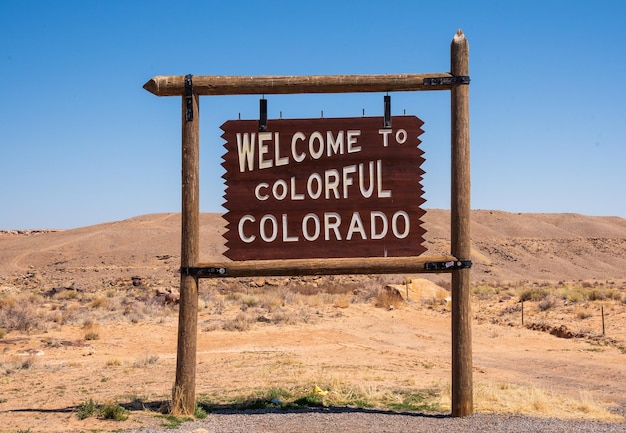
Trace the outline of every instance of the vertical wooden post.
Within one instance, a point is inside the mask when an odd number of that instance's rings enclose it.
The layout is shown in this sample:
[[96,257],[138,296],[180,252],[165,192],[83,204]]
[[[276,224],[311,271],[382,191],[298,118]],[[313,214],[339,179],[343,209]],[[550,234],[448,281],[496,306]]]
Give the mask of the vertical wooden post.
[[[196,364],[198,297],[198,280],[196,276],[187,275],[184,271],[185,268],[196,266],[199,260],[199,97],[193,93],[189,96],[182,98],[182,216],[181,245],[181,273],[176,376],[172,398],[172,413],[183,415],[193,415],[195,408],[195,386]],[[189,97],[192,105],[188,106]]]
[[[465,84],[457,84],[451,91],[451,235],[451,254],[460,260],[469,260],[471,253],[470,222],[470,165],[469,108],[469,86]],[[470,268],[453,270],[452,277],[452,416],[457,417],[467,416],[473,414],[472,350],[471,331],[470,278]],[[455,35],[451,44],[451,75],[456,76],[469,76],[469,44],[460,28]]]

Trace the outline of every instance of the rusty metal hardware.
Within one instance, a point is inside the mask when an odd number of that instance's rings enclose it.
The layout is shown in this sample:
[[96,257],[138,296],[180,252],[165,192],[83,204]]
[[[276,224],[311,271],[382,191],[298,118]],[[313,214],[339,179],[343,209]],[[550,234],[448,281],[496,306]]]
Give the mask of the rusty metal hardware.
[[425,270],[430,271],[452,270],[470,268],[472,267],[472,260],[455,260],[457,261],[433,262],[429,262],[425,263]]

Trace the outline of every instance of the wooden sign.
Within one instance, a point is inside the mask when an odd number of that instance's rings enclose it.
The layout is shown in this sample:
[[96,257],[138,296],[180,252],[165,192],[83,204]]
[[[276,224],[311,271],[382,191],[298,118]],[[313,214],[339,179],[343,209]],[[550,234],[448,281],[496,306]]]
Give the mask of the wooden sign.
[[421,217],[426,213],[421,209],[423,192],[421,184],[423,152],[418,148],[423,122],[415,116],[399,116],[392,119],[392,128],[384,129],[382,117],[269,120],[265,131],[260,132],[258,120],[231,120],[223,124],[226,153],[222,165],[226,169],[225,218],[227,222],[225,257],[235,260],[360,257],[404,257],[421,255],[425,250]]

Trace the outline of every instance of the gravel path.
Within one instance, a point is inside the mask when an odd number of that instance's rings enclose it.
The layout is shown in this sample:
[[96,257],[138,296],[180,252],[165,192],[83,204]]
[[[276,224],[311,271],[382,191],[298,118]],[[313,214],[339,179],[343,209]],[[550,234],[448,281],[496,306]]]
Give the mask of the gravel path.
[[454,433],[458,432],[507,433],[531,433],[536,432],[565,433],[626,433],[626,423],[607,423],[588,421],[565,421],[557,419],[542,419],[516,415],[492,415],[478,414],[463,418],[453,418],[449,416],[402,413],[383,411],[357,409],[351,410],[315,409],[295,412],[271,411],[224,413],[213,413],[203,420],[185,423],[178,429],[140,429],[127,431],[130,433],[159,433],[172,432],[195,433],[289,433],[297,432],[368,433],[374,432],[381,433]]

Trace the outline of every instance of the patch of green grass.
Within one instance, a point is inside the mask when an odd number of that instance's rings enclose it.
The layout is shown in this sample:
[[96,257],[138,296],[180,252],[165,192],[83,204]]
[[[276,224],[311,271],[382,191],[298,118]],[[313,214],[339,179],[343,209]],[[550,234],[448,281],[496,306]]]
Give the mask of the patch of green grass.
[[271,388],[267,390],[257,390],[247,395],[213,399],[206,396],[200,398],[200,406],[207,411],[228,409],[235,410],[256,410],[269,408],[300,409],[315,407],[331,407],[384,408],[402,411],[416,411],[441,412],[445,410],[440,404],[442,391],[437,389],[411,390],[396,390],[356,389],[335,384],[335,386],[324,386],[329,391],[324,394],[314,392],[310,386],[288,391],[280,388]]
[[296,408],[319,407],[325,407],[326,405],[323,396],[316,394],[308,394],[297,399],[290,403],[285,404],[284,407],[289,408]]
[[128,419],[128,411],[118,404],[114,403],[108,404],[101,406],[91,398],[89,400],[80,404],[77,409],[76,415],[80,421],[92,416],[98,416],[107,419],[121,421]]
[[423,390],[419,392],[403,392],[397,393],[393,396],[393,400],[389,401],[386,406],[393,410],[404,411],[412,411],[441,412],[441,407],[436,401],[439,393],[435,390]]
[[197,419],[204,419],[207,417],[207,413],[201,405],[196,404],[196,406],[194,412],[194,417]]
[[107,404],[101,407],[99,414],[102,418],[107,419],[121,421],[128,419],[128,415],[127,411],[123,407],[115,403]]
[[88,401],[81,403],[78,407],[76,414],[78,419],[82,420],[95,415],[95,414],[98,409],[98,405],[93,399],[89,399]]
[[168,416],[164,416],[165,422],[161,424],[161,426],[167,429],[176,429],[178,428],[185,422],[193,421],[193,418],[189,417],[178,417],[174,415],[166,415]]

